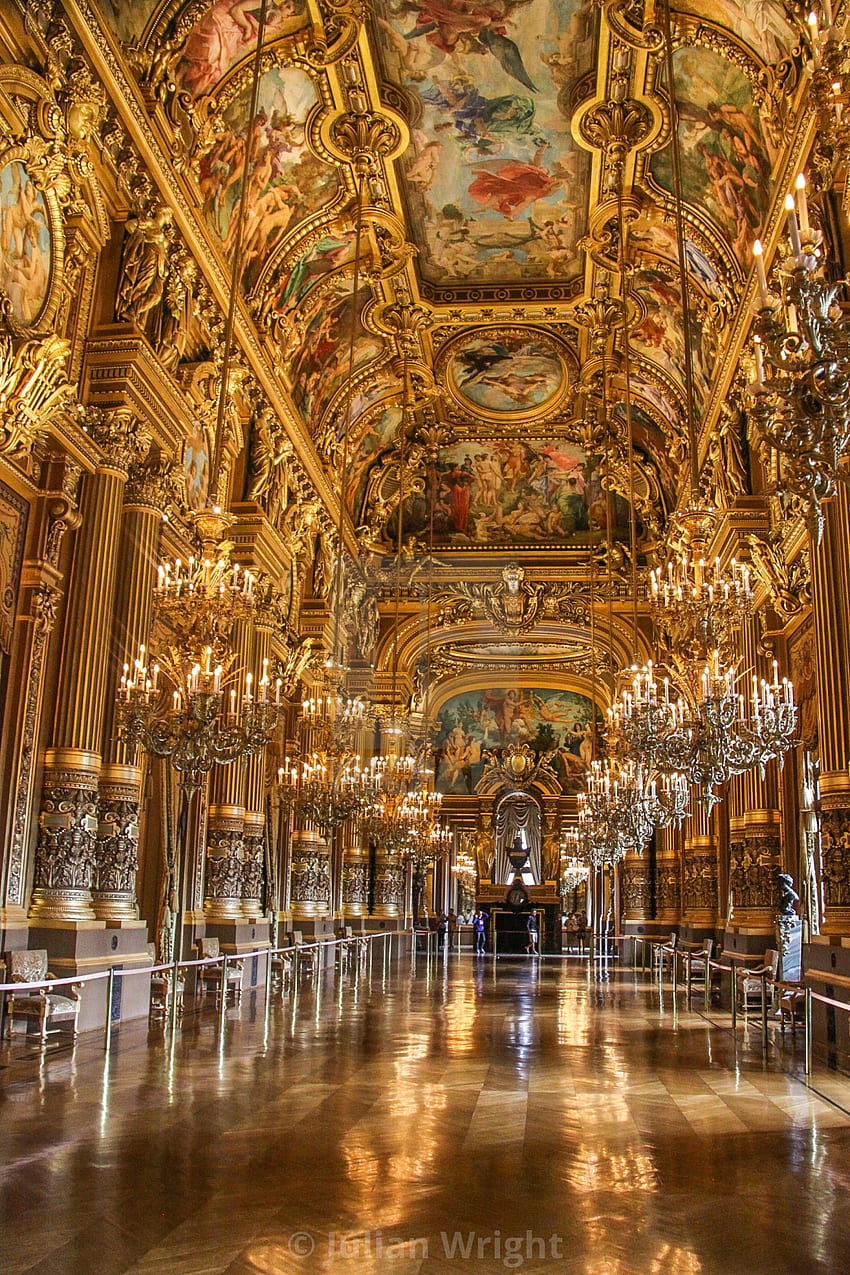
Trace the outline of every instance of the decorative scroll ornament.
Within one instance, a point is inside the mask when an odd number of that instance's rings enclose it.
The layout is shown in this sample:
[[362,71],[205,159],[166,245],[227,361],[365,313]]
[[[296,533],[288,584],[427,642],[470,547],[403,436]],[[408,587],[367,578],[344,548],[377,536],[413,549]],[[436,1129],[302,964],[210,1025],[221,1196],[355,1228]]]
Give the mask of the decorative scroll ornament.
[[70,346],[66,340],[54,336],[17,343],[12,338],[0,336],[0,454],[13,455],[30,452],[38,435],[56,415],[70,406],[74,390],[73,385],[64,378],[65,366]]
[[[581,120],[580,131],[587,142],[596,149],[603,151],[607,171],[606,183],[611,190],[618,185],[628,154],[648,136],[652,127],[652,114],[644,104],[633,99],[624,98],[620,100],[612,99],[590,109]],[[613,87],[625,89],[625,85],[619,84]]]
[[559,787],[559,779],[551,760],[555,751],[539,753],[531,749],[527,743],[510,745],[502,750],[487,750],[483,753],[484,769],[480,783],[482,788],[492,790],[499,786],[506,785],[514,789],[524,789],[541,782],[548,788]]
[[499,584],[469,584],[460,580],[439,588],[462,599],[444,610],[440,617],[439,623],[460,623],[484,614],[498,632],[514,636],[528,632],[547,617],[564,621],[582,620],[586,610],[586,591],[577,583],[532,583],[526,579],[526,570],[514,561],[503,569]]
[[751,534],[747,536],[754,576],[767,590],[772,606],[786,620],[800,613],[811,597],[810,573],[808,555],[804,553],[793,563],[787,563],[778,544]]

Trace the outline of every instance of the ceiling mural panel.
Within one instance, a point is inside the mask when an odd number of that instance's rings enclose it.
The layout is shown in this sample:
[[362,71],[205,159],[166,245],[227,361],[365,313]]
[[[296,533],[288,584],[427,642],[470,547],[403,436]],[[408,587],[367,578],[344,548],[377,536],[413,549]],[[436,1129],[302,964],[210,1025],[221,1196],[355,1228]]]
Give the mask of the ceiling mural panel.
[[436,789],[444,793],[472,793],[484,773],[483,750],[524,743],[539,751],[557,750],[553,762],[565,793],[580,791],[592,754],[592,725],[595,709],[589,697],[572,691],[524,687],[504,687],[466,692],[454,696],[443,705],[438,714]]
[[[598,459],[589,459],[581,449],[561,439],[503,440],[461,442],[441,451],[436,463],[429,467],[425,494],[409,503],[405,524],[411,532],[422,534],[433,526],[434,543],[443,546],[490,548],[515,544],[578,545],[595,541],[608,521],[608,499],[602,489],[603,471]],[[629,524],[627,506],[618,496],[611,496],[615,536],[627,537]]]
[[569,375],[564,348],[544,333],[530,328],[484,328],[463,336],[442,351],[438,365],[444,372],[449,391],[464,409],[492,419],[501,417],[529,419],[555,407],[569,385]]
[[[256,0],[217,0],[202,13],[189,31],[175,73],[176,84],[194,99],[209,94],[231,69],[256,49],[260,8]],[[307,15],[306,0],[278,0],[268,5],[265,22],[264,46],[304,25]]]
[[[313,154],[306,141],[306,123],[319,99],[313,79],[298,67],[274,68],[261,76],[258,112],[253,131],[247,208],[243,233],[244,253],[243,283],[249,288],[257,277],[269,253],[306,218],[330,202],[340,187],[337,170]],[[228,256],[236,249],[239,220],[238,214],[250,107],[250,87],[241,88],[222,112],[224,129],[198,160],[198,175],[206,220],[220,238]]]
[[580,272],[583,264],[577,243],[585,231],[589,155],[575,147],[570,131],[571,97],[582,79],[595,68],[598,22],[597,10],[584,0],[461,0],[451,5],[432,0],[390,6],[381,0],[377,21],[377,38],[387,79],[407,90],[412,106],[412,143],[403,168],[406,199],[422,277],[431,283],[570,280]]
[[[632,283],[632,295],[641,302],[644,313],[632,336],[635,353],[654,362],[683,386],[685,379],[685,342],[683,330],[681,288],[669,270],[644,268],[635,273]],[[712,363],[716,348],[711,332],[701,320],[692,304],[689,308],[690,337],[696,396],[705,397],[711,383]]]
[[[691,46],[676,51],[674,63],[681,149],[683,198],[696,209],[706,210],[729,240],[740,263],[747,269],[749,262],[749,246],[760,231],[770,200],[769,179],[772,161],[767,138],[763,133],[749,80],[735,66],[710,49]],[[651,176],[665,191],[672,192],[672,170],[669,146],[652,157]]]
[[[337,276],[315,291],[311,302],[305,309],[301,345],[291,365],[292,398],[304,419],[317,427],[351,369],[355,372],[378,357],[385,350],[382,339],[365,329],[362,322],[363,309],[373,299],[370,287],[358,287],[357,296],[352,300],[353,280]],[[353,359],[349,358],[352,323],[354,327]]]
[[96,0],[97,5],[104,17],[107,25],[123,44],[133,46],[138,42],[154,13],[163,6],[160,0]]
[[369,469],[373,462],[390,448],[402,419],[401,407],[394,405],[376,407],[358,421],[357,432],[353,444],[353,453],[350,463],[350,475],[347,493],[347,503],[355,522],[361,523],[363,516]]

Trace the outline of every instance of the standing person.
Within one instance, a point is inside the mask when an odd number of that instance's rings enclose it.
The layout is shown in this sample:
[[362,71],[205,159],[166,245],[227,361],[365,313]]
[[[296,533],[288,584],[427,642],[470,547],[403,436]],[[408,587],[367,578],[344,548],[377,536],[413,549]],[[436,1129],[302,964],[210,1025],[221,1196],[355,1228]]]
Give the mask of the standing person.
[[450,951],[457,950],[459,933],[459,919],[454,910],[450,909],[448,916],[448,945]]
[[584,945],[587,934],[587,913],[583,910],[578,913],[577,922],[577,935],[579,952],[582,953],[584,950]]
[[446,943],[448,916],[445,912],[441,912],[438,919],[437,925],[438,947],[438,951],[444,950]]
[[579,920],[577,914],[571,911],[567,917],[566,926],[568,950],[572,952],[577,946],[578,940]]
[[476,954],[481,954],[485,953],[486,924],[488,917],[487,913],[479,910],[474,914],[473,921],[473,926],[475,938],[475,950]]
[[539,927],[538,916],[536,910],[532,910],[529,916],[527,924],[528,942],[525,950],[530,954],[535,955],[539,955],[537,944]]

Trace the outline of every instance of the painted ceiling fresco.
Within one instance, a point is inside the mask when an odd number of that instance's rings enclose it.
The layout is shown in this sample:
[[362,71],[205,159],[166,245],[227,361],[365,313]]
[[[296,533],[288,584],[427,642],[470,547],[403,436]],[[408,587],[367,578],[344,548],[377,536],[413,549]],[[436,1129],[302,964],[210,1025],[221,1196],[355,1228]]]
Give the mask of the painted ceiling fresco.
[[[231,69],[255,50],[259,24],[259,7],[254,0],[217,0],[201,16],[189,31],[175,75],[176,83],[195,99],[210,93]],[[306,14],[306,0],[278,0],[267,6],[265,43],[271,42],[303,26]]]
[[563,439],[495,440],[464,442],[441,451],[435,463],[429,466],[425,494],[410,503],[405,524],[413,534],[432,530],[435,544],[447,546],[497,547],[512,544],[587,544],[600,539],[612,514],[614,535],[623,539],[628,533],[628,514],[625,502],[616,496],[609,499],[603,490],[603,469],[599,462]]
[[[731,244],[742,266],[747,264],[750,245],[759,234],[769,202],[769,178],[773,158],[754,104],[752,85],[739,70],[714,51],[704,48],[691,47],[677,50],[673,59],[677,101],[679,106],[683,196],[692,205],[708,212]],[[650,173],[665,191],[673,191],[670,152],[668,147],[653,157]]]
[[586,0],[469,0],[451,5],[435,0],[414,0],[391,6],[381,1],[376,10],[381,57],[387,79],[405,89],[409,97],[413,141],[403,166],[403,180],[422,276],[431,282],[572,279],[583,267],[577,243],[585,228],[589,156],[575,147],[570,130],[570,99],[577,82],[595,66],[598,10]]
[[445,364],[447,386],[463,410],[478,415],[493,418],[528,418],[554,407],[567,387],[569,375],[564,348],[541,331],[525,327],[507,328],[494,327],[465,334],[455,341],[442,353],[438,366]]
[[[251,133],[246,220],[242,231],[245,286],[256,280],[272,250],[308,215],[326,205],[338,190],[337,170],[317,158],[306,143],[305,123],[318,98],[312,78],[296,67],[269,70],[260,81],[258,112]],[[250,107],[250,88],[246,86],[223,111],[224,131],[198,159],[198,179],[206,220],[219,236],[228,257],[235,251],[239,229],[238,209],[241,196]]]
[[484,773],[482,754],[484,750],[525,743],[537,751],[557,750],[553,760],[564,793],[580,791],[591,758],[594,708],[590,698],[572,691],[509,686],[499,688],[469,691],[452,697],[441,707],[438,717],[436,788],[443,793],[472,793]]
[[[336,464],[347,435],[347,496],[355,523],[366,522],[373,474],[389,463],[398,442],[399,343],[374,318],[405,295],[422,310],[417,327],[433,441],[422,450],[421,490],[406,503],[405,526],[416,537],[433,522],[435,541],[445,547],[577,546],[600,535],[608,516],[599,497],[599,468],[575,446],[582,410],[579,368],[589,349],[588,332],[573,334],[571,306],[591,294],[606,267],[617,293],[617,236],[596,233],[607,180],[583,144],[582,110],[610,98],[614,43],[601,8],[591,0],[375,0],[345,58],[359,62],[373,110],[394,112],[408,146],[387,164],[388,198],[364,232],[359,289],[353,298],[354,227],[352,166],[332,157],[325,122],[346,100],[342,63],[314,57],[319,9],[303,0],[270,0],[258,118],[249,129],[249,80],[260,10],[253,0],[95,0],[113,37],[133,50],[126,64],[137,74],[147,50],[165,62],[175,91],[202,125],[186,172],[195,176],[198,212],[228,261],[233,256],[246,152],[249,157],[243,286],[263,337],[279,343],[275,365],[295,416],[304,423],[324,461]],[[780,0],[680,0],[674,66],[687,224],[685,248],[689,281],[689,331],[684,330],[669,152],[657,99],[664,93],[664,61],[635,42],[630,93],[656,95],[656,132],[628,162],[637,215],[629,220],[633,424],[640,452],[673,500],[684,413],[686,344],[692,354],[696,413],[703,411],[751,261],[751,242],[766,224],[778,127],[765,107],[764,86],[799,42]],[[403,288],[386,265],[387,234],[403,246]],[[615,498],[614,533],[620,535],[628,521],[624,501]],[[356,375],[352,394],[342,392],[350,366]]]

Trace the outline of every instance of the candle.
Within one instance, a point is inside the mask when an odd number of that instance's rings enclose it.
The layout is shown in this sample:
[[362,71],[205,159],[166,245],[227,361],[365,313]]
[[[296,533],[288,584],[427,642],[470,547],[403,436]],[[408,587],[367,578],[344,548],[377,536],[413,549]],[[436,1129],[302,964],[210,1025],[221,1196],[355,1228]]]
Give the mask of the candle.
[[796,181],[797,201],[797,208],[801,230],[804,235],[810,234],[810,227],[806,189],[806,182],[805,175],[801,172],[797,177]]
[[757,238],[754,242],[752,250],[756,271],[759,294],[762,307],[767,307],[769,303],[768,291],[762,244]]
[[792,195],[788,194],[785,199],[785,205],[788,231],[792,249],[798,261],[802,255],[802,247],[794,199]]
[[814,12],[810,12],[808,18],[808,23],[810,30],[810,35],[812,50],[813,62],[815,70],[819,69],[821,61],[819,42],[819,26],[817,16]]

